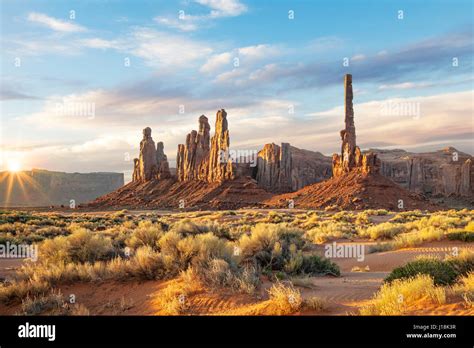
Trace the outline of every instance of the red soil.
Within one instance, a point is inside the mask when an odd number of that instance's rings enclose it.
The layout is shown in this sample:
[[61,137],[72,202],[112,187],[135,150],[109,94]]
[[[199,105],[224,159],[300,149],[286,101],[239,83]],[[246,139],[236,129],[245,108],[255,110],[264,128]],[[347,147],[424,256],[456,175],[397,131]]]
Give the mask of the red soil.
[[194,208],[203,209],[235,209],[247,207],[262,207],[261,201],[271,198],[272,194],[258,187],[255,181],[249,178],[239,178],[234,180],[228,181],[221,183],[208,183],[200,181],[179,182],[174,179],[157,180],[144,183],[140,183],[132,182],[117,190],[101,197],[89,204],[89,208],[104,208],[115,207],[138,208],[147,208],[154,209],[161,208],[176,209],[180,207],[180,201],[183,200],[185,210]]
[[[439,208],[430,203],[420,195],[411,192],[399,186],[387,178],[379,174],[365,174],[353,171],[345,175],[338,177],[333,177],[326,181],[307,186],[295,192],[291,193],[277,195],[263,203],[273,207],[288,207],[288,201],[292,199],[296,208],[306,208],[315,209],[335,206],[340,209],[353,210],[376,208],[377,209],[404,210],[420,209],[433,210],[439,210]],[[398,208],[399,200],[403,200],[403,208]]]

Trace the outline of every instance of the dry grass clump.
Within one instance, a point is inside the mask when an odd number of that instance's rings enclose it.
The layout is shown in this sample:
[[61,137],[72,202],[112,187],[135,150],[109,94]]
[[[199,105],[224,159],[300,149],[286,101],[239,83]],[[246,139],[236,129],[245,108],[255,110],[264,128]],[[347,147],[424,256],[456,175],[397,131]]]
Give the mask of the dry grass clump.
[[376,252],[406,248],[414,247],[427,242],[436,241],[442,240],[445,236],[445,231],[441,229],[433,227],[428,227],[421,230],[417,230],[410,232],[400,234],[394,237],[393,241],[379,244],[370,248],[368,252]]
[[398,279],[406,279],[421,274],[429,275],[433,280],[436,285],[451,285],[459,278],[466,275],[470,272],[474,271],[474,253],[463,250],[459,255],[447,257],[443,260],[433,256],[420,256],[403,266],[395,268],[385,280],[388,282]]
[[345,222],[336,222],[328,220],[329,221],[323,221],[317,226],[313,228],[306,232],[305,237],[309,240],[317,244],[322,244],[326,242],[334,239],[345,238],[350,238],[354,236],[355,229],[353,225],[349,223]]
[[354,222],[356,218],[356,217],[353,213],[346,211],[341,211],[336,213],[330,218],[334,221],[345,222]]
[[48,283],[42,280],[34,279],[25,280],[15,281],[9,284],[0,284],[0,302],[8,303],[14,300],[21,299],[25,298],[29,296],[35,296],[39,294],[42,294],[48,291],[50,287]]
[[206,264],[199,267],[193,267],[188,269],[195,277],[208,286],[212,288],[225,288],[240,292],[253,294],[260,285],[260,279],[259,274],[255,267],[249,266],[239,267],[222,259],[211,259]]
[[32,297],[29,296],[22,300],[20,315],[69,315],[86,316],[90,314],[89,310],[82,304],[71,304],[65,301],[64,297],[59,290],[53,290],[48,293]]
[[384,216],[389,214],[389,211],[388,211],[384,209],[367,209],[363,211],[368,215],[380,216]]
[[383,284],[381,288],[376,294],[371,304],[360,309],[360,315],[401,315],[414,306],[426,304],[441,304],[445,303],[446,295],[444,288],[435,286],[432,278],[427,275],[418,275],[418,276],[406,279],[398,279],[390,283]]
[[359,235],[366,237],[371,237],[369,238],[373,240],[382,239],[390,239],[401,233],[407,232],[407,227],[403,224],[387,222],[372,226],[367,227],[369,228],[359,230]]
[[458,294],[462,296],[465,302],[468,307],[474,307],[474,271],[471,271],[466,275],[458,279],[458,281],[453,287],[453,291]]
[[302,309],[305,310],[316,312],[322,312],[326,310],[326,303],[321,298],[313,296],[313,297],[306,299],[303,300]]
[[39,246],[40,258],[42,262],[50,262],[54,263],[63,262],[92,262],[109,259],[113,257],[115,253],[111,239],[82,228],[76,230],[70,235],[66,237],[62,236],[46,240]]
[[193,270],[188,270],[187,272],[183,272],[178,279],[172,281],[160,292],[158,297],[155,300],[156,305],[160,308],[160,314],[165,315],[181,315],[186,313],[190,308],[191,305],[190,296],[196,291],[203,287]]
[[52,291],[45,295],[30,297],[29,296],[22,300],[22,310],[21,314],[26,315],[37,315],[42,314],[45,312],[52,312],[61,310],[64,306],[64,298],[60,291]]
[[334,274],[339,272],[338,267],[330,261],[315,255],[303,255],[302,250],[305,245],[305,240],[303,239],[304,231],[298,228],[288,226],[287,224],[257,224],[252,230],[250,235],[243,235],[238,242],[238,247],[240,251],[240,262],[246,264],[252,264],[263,269],[262,270],[266,273],[274,271],[281,271],[287,274],[295,275],[308,274]]
[[136,249],[142,246],[149,246],[154,249],[156,249],[159,239],[163,236],[164,232],[162,228],[161,224],[154,224],[150,221],[140,221],[137,227],[133,231],[130,237],[125,244],[131,248]]
[[271,314],[278,315],[286,315],[294,313],[300,311],[302,307],[303,301],[300,292],[291,285],[286,286],[282,283],[278,282],[271,287],[268,291],[269,297],[269,303],[271,307],[274,312]]

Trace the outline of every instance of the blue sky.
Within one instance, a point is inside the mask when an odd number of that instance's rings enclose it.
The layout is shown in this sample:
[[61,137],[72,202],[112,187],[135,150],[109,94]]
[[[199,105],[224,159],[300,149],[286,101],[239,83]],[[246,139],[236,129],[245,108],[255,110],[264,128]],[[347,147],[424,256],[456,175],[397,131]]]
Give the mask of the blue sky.
[[[173,166],[177,146],[196,125],[198,116],[205,113],[210,119],[212,132],[215,112],[222,107],[228,111],[232,147],[258,150],[266,143],[287,141],[298,147],[330,154],[339,148],[338,130],[342,127],[343,75],[352,72],[354,81],[356,124],[361,147],[404,148],[411,151],[430,151],[449,146],[473,154],[473,1],[301,1],[198,0],[178,1],[5,1],[1,3],[1,147],[3,168],[11,161],[19,161],[24,169],[35,167],[66,171],[121,171],[130,177],[131,159],[137,155],[141,129],[152,126],[154,141],[162,141]],[[395,111],[384,115],[387,104],[399,111],[398,106],[417,106],[417,115]],[[81,106],[88,109],[92,114],[78,110]]]

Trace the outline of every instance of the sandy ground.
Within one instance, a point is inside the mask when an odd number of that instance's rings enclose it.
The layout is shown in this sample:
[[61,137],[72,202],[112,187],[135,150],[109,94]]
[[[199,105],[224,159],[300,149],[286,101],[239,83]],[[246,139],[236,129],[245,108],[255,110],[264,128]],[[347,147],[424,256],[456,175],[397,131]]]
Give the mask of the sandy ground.
[[[312,277],[302,286],[297,286],[304,298],[316,296],[324,300],[326,309],[319,313],[306,312],[297,314],[310,315],[356,315],[359,308],[368,303],[380,287],[384,279],[394,268],[402,265],[420,255],[437,255],[442,256],[467,247],[474,252],[474,245],[458,242],[442,241],[426,243],[420,247],[365,255],[364,260],[360,262],[354,259],[333,259],[341,268],[341,277]],[[173,281],[148,281],[146,282],[106,282],[97,284],[83,283],[61,286],[60,289],[65,298],[74,293],[77,303],[82,303],[94,315],[158,315],[163,314],[157,300],[163,289],[173,283]],[[203,288],[196,289],[188,298],[189,310],[186,314],[201,315],[263,315],[272,313],[272,309],[268,306],[266,290],[271,286],[271,282],[265,281],[260,292],[256,295],[237,294],[224,290],[218,292]],[[420,315],[474,315],[474,309],[467,308],[460,297],[450,295],[447,299],[447,303],[441,306],[423,306],[412,310],[409,314]],[[0,277],[9,278],[22,261],[0,259]],[[19,303],[8,305],[0,305],[0,314],[13,314],[21,308]],[[365,270],[362,272],[352,271],[355,266]]]

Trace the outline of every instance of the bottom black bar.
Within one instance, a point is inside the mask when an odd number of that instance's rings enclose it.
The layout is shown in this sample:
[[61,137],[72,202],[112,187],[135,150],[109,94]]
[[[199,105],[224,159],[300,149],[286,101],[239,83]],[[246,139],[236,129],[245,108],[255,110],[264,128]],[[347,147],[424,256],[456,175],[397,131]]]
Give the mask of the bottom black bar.
[[163,346],[176,345],[217,345],[221,346],[283,344],[289,346],[323,344],[330,346],[342,345],[379,346],[417,345],[432,346],[443,345],[472,347],[474,323],[474,317],[423,316],[409,317],[238,317],[116,317],[105,316],[85,317],[31,317],[5,316],[0,318],[0,348],[31,345],[37,346],[78,345],[130,345],[134,346],[152,344]]

